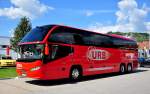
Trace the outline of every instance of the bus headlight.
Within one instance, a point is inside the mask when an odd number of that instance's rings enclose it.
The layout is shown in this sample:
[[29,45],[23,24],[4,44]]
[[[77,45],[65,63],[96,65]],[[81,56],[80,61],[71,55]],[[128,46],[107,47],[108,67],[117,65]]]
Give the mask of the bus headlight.
[[33,71],[38,70],[42,67],[38,66],[37,67],[31,68],[30,72],[31,71]]

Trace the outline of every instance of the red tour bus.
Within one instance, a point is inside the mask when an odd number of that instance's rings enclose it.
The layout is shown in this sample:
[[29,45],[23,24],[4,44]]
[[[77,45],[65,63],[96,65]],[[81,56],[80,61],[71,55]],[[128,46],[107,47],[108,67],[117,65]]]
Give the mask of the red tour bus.
[[19,76],[29,77],[32,78],[44,80],[65,78],[78,79],[83,76],[99,74],[115,72],[125,73],[126,72],[131,72],[137,68],[138,67],[137,54],[137,45],[136,41],[121,36],[96,33],[84,30],[82,30],[66,26],[56,25],[47,25],[43,26],[40,26],[35,28],[25,35],[25,37],[20,41],[19,46],[20,58],[18,58],[17,63],[17,72]]

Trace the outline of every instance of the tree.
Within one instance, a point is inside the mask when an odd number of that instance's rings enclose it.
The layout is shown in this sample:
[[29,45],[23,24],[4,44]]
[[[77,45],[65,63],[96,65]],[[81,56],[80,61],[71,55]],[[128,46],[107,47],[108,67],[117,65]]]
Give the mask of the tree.
[[136,39],[137,43],[138,42],[148,41],[149,39],[149,34],[148,33],[144,33],[132,32],[109,32],[106,34],[115,34],[125,36],[131,36]]
[[18,43],[19,43],[26,33],[30,31],[32,27],[31,24],[30,19],[26,17],[22,17],[20,20],[19,24],[17,26],[14,30],[13,36],[10,40],[10,43],[12,48],[16,53],[18,48]]

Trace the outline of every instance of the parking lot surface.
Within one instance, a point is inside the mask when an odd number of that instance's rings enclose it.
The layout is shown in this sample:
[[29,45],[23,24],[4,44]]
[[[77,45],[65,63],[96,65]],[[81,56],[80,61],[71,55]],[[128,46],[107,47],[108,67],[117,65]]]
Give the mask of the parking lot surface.
[[150,68],[139,68],[138,70],[134,72],[129,74],[119,75],[115,73],[111,74],[99,75],[94,76],[84,77],[84,79],[78,82],[70,82],[70,81],[66,79],[60,80],[42,81],[33,79],[25,78],[18,78],[4,79],[0,79],[0,94],[150,94]]

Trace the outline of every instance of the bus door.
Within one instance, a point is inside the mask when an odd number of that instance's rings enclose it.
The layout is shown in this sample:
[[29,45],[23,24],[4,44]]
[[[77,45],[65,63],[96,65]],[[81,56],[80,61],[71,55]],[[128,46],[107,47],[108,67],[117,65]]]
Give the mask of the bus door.
[[52,44],[54,45],[49,45],[50,50],[49,48],[50,55],[46,58],[49,58],[45,60],[48,60],[46,61],[47,63],[47,70],[46,70],[49,75],[55,75],[52,77],[64,77],[68,76],[68,71],[70,70],[68,70],[73,60],[72,61],[73,48],[69,46],[63,45],[56,45]]

